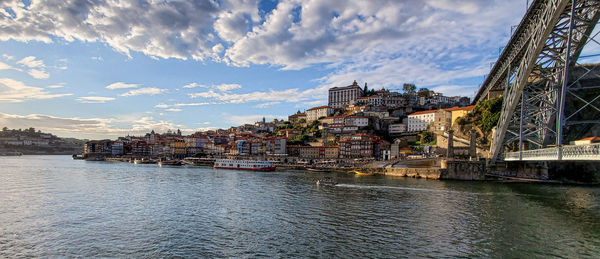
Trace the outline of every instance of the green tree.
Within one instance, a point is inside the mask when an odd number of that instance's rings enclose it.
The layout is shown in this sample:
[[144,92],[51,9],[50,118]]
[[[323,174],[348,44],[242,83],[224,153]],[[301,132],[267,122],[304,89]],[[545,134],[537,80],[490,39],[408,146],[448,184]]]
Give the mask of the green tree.
[[418,92],[417,93],[418,96],[423,97],[431,97],[431,91],[429,89],[425,88],[420,88]]
[[4,132],[8,131],[8,128],[7,127],[3,127],[2,130]]
[[369,96],[367,95],[369,92],[369,90],[366,82],[363,89],[363,95],[361,96]]
[[422,131],[422,132],[418,134],[419,138],[420,138],[420,142],[422,145],[428,143],[432,142],[433,140],[433,134],[431,132],[427,131]]
[[403,86],[403,91],[406,93],[414,93],[416,90],[416,85],[414,84],[408,83],[404,83]]

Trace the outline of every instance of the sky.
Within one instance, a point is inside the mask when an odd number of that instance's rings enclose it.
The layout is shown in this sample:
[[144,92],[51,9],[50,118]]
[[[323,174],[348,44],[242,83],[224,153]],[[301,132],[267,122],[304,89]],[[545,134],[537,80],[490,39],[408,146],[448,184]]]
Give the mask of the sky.
[[283,119],[296,111],[327,104],[327,92],[330,87],[350,85],[355,79],[362,87],[366,82],[370,88],[400,89],[404,83],[410,83],[452,96],[456,95],[473,96],[510,36],[510,27],[518,24],[526,10],[526,0],[425,0],[421,1],[379,0],[362,1],[348,0],[102,0],[1,0],[0,5],[0,127],[17,128],[33,127],[65,137],[104,138],[180,129],[185,133],[234,126],[263,119]]

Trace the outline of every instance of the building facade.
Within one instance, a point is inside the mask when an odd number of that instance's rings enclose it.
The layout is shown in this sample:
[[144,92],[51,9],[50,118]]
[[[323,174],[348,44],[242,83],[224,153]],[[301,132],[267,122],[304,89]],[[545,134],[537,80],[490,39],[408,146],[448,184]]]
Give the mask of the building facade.
[[362,94],[362,90],[355,80],[352,85],[344,87],[334,87],[329,90],[329,107],[336,109],[342,108],[349,105],[353,105],[356,101]]
[[352,136],[344,139],[339,142],[339,158],[371,158],[375,156],[378,152],[377,145],[380,141],[378,137],[372,137],[368,135],[364,134],[356,134]]
[[320,107],[315,107],[311,108],[306,111],[306,121],[309,123],[313,121],[317,120],[322,117],[326,117],[331,115],[333,113],[333,109],[332,109],[328,106],[318,106]]
[[300,146],[294,145],[288,147],[288,155],[301,158],[318,159],[334,159],[338,158],[339,154],[339,146]]
[[407,131],[410,132],[421,131],[426,130],[429,125],[433,122],[434,122],[435,114],[436,110],[430,110],[426,111],[421,111],[413,113],[409,115],[408,114]]

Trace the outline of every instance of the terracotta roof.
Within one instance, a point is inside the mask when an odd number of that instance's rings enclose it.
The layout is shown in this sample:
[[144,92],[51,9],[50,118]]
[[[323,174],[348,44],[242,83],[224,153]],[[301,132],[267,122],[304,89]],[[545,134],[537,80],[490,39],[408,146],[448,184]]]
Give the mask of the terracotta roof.
[[329,108],[329,106],[325,106],[327,105],[323,106],[320,106],[311,108],[306,111],[309,111],[313,110],[322,109]]
[[360,97],[357,99],[368,99],[370,97]]
[[418,115],[425,114],[434,113],[437,111],[435,110],[426,110],[428,111],[423,111],[415,112],[411,114],[409,114],[409,116],[414,115]]

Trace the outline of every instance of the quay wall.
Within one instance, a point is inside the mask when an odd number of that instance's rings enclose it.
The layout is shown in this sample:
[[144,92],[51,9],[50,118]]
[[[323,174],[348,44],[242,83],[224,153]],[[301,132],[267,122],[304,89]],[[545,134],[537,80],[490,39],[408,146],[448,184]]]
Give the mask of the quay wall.
[[386,175],[386,176],[403,177],[421,178],[430,179],[440,179],[443,169],[439,168],[391,168],[378,168],[374,170],[376,173]]
[[485,175],[486,171],[485,162],[455,161],[442,161],[442,167],[403,168],[394,168],[390,167],[370,169],[370,171],[388,176],[401,177],[406,177],[430,179],[463,180],[485,180]]

